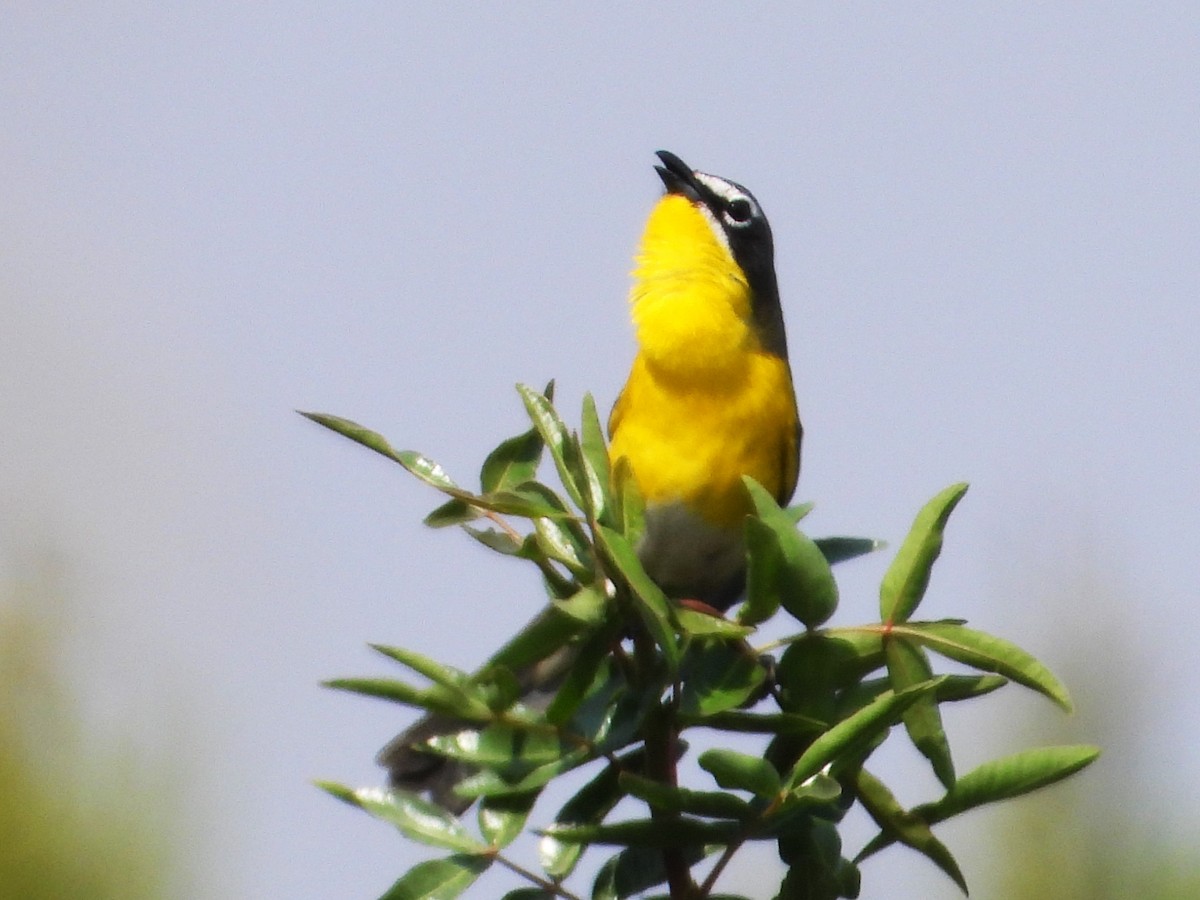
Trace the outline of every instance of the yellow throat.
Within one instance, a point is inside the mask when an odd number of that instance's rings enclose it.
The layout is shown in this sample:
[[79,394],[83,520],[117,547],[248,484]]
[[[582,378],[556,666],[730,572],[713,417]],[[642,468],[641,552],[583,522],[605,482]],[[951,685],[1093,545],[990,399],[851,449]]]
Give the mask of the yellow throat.
[[659,200],[647,222],[634,270],[630,302],[639,348],[627,383],[609,419],[613,458],[627,457],[648,506],[677,503],[706,522],[722,528],[740,528],[740,520],[751,508],[740,476],[748,473],[784,502],[790,495],[797,477],[797,416],[789,366],[785,359],[764,350],[752,316],[752,294],[745,274],[718,233],[720,227],[702,208],[684,196],[668,193]]

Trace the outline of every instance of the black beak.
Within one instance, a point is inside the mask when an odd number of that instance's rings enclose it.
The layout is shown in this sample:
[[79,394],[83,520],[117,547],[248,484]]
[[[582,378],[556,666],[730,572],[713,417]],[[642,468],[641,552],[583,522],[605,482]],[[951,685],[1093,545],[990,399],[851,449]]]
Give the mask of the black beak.
[[684,163],[680,158],[665,150],[659,150],[656,154],[663,164],[655,167],[668,193],[673,194],[679,194],[694,202],[705,202],[700,187],[695,178],[693,170]]

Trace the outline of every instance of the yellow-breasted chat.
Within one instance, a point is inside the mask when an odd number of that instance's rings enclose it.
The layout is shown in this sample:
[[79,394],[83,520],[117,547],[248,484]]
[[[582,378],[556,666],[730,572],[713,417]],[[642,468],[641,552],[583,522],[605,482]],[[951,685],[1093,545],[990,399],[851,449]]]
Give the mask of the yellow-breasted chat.
[[741,476],[753,476],[783,505],[791,498],[798,477],[802,431],[795,401],[774,264],[772,232],[758,202],[746,188],[726,179],[692,170],[675,155],[660,150],[658,171],[667,191],[650,213],[637,256],[629,302],[639,347],[627,382],[613,408],[609,423],[612,459],[627,458],[647,506],[647,532],[638,553],[647,572],[669,596],[698,600],[723,611],[738,597],[744,585],[745,563],[742,522],[752,508]]
[[[646,505],[646,529],[637,551],[645,570],[670,598],[698,602],[724,612],[744,590],[746,566],[743,523],[753,506],[741,476],[750,475],[785,505],[794,491],[799,469],[801,430],[793,388],[774,264],[772,232],[760,206],[750,191],[735,182],[688,168],[676,155],[660,150],[657,170],[666,190],[651,211],[637,253],[629,302],[638,346],[631,370],[609,418],[610,458],[626,460]],[[436,802],[457,813],[471,803],[453,792],[454,785],[465,774],[462,766],[422,749],[425,740],[463,727],[458,719],[428,714],[384,747],[378,757],[394,786],[429,793]],[[523,690],[531,693],[552,691],[574,659],[572,646],[553,653],[534,668],[516,673]]]

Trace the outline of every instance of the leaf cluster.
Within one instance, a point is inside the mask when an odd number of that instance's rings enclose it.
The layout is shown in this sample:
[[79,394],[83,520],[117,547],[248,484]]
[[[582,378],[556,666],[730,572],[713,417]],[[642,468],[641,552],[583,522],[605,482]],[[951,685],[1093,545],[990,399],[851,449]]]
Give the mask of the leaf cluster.
[[[594,403],[585,397],[580,431],[569,431],[552,404],[553,384],[543,392],[518,386],[532,427],[498,445],[483,462],[478,492],[459,487],[440,466],[418,453],[394,449],[381,436],[343,418],[309,412],[306,417],[387,457],[447,497],[424,521],[432,527],[459,526],[490,550],[535,564],[544,580],[549,606],[474,674],[463,673],[405,649],[375,648],[429,683],[422,686],[395,679],[360,678],[331,680],[331,687],[419,708],[456,724],[426,741],[421,751],[454,761],[466,775],[453,787],[458,797],[478,801],[477,828],[412,792],[321,783],[328,792],[397,827],[407,838],[448,852],[408,870],[383,897],[387,900],[457,897],[496,864],[519,873],[530,885],[507,893],[505,900],[557,897],[614,900],[658,889],[671,898],[716,898],[715,885],[731,857],[748,842],[772,842],[786,867],[776,899],[857,897],[862,860],[897,842],[926,856],[966,892],[966,879],[932,826],[965,811],[1054,783],[1089,764],[1099,752],[1089,746],[1036,748],[957,775],[942,719],[943,708],[1017,682],[1069,710],[1067,691],[1047,668],[1019,647],[956,621],[914,621],[950,517],[968,486],[947,487],[923,507],[885,574],[880,591],[880,622],[857,626],[827,626],[839,602],[832,566],[883,546],[865,538],[810,538],[797,526],[810,507],[781,508],[761,485],[745,479],[756,512],[745,523],[748,573],[745,600],[728,618],[701,605],[670,600],[646,574],[635,552],[645,527],[643,501],[624,461],[612,466]],[[936,800],[907,809],[867,766],[874,751],[900,725],[945,789]],[[552,782],[584,768],[588,779],[550,819],[537,826],[540,856],[536,870],[512,860],[505,851],[526,828],[541,791]],[[696,760],[711,782],[691,787],[679,783],[677,763],[687,749],[685,733],[703,728],[715,737],[754,734],[764,746],[759,757],[718,746],[701,753]],[[875,820],[879,833],[853,857],[844,856],[838,823],[856,802]],[[588,892],[576,893],[567,883],[587,848],[610,848]],[[751,644],[763,623],[792,622],[791,634],[765,648]],[[935,675],[934,655],[963,664],[979,674]],[[562,490],[538,480],[539,465],[548,455]],[[616,816],[618,802],[636,800],[633,814]],[[550,698],[538,706],[527,699],[533,687]]]

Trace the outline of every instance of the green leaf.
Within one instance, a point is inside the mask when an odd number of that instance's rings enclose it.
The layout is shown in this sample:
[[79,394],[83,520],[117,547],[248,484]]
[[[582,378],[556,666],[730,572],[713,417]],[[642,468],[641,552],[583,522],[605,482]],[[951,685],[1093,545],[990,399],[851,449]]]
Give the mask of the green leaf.
[[[593,886],[591,900],[620,900],[638,895],[651,888],[667,881],[668,877],[661,850],[636,847],[623,850],[605,862],[598,872]],[[693,866],[705,857],[705,849],[698,845],[682,848],[678,851],[686,865]],[[719,900],[723,895],[709,895],[709,900]]]
[[483,545],[503,555],[516,556],[522,553],[523,544],[507,532],[494,529],[478,529],[463,525],[464,530]]
[[920,816],[904,809],[886,785],[865,770],[860,769],[855,775],[854,790],[856,797],[881,830],[880,837],[870,842],[853,860],[858,863],[893,841],[899,841],[923,854],[942,870],[965,894],[969,891],[961,870],[949,849],[933,834],[928,823]]
[[412,474],[429,485],[444,491],[457,488],[454,483],[440,466],[422,455],[413,451],[397,451],[380,435],[348,419],[326,414],[300,411],[301,415],[376,452],[401,465]]
[[728,640],[744,638],[753,633],[754,628],[733,622],[721,616],[677,605],[673,610],[677,624],[683,634],[696,638],[711,637],[723,638]]
[[812,541],[795,527],[789,516],[778,505],[768,491],[749,476],[743,476],[758,516],[774,532],[782,557],[782,564],[777,581],[780,603],[786,610],[809,628],[815,628],[828,619],[836,608],[838,600],[838,590],[828,563],[822,553]]
[[785,508],[785,512],[795,525],[797,524],[810,513],[815,506],[814,502],[806,502]]
[[702,768],[710,773],[722,788],[745,790],[769,800],[779,794],[783,786],[779,774],[769,762],[761,758],[726,749],[712,749],[701,754],[697,761]]
[[814,543],[831,566],[874,552],[886,546],[885,541],[875,539],[858,537],[825,537],[814,539]]
[[[618,778],[621,768],[609,765],[570,798],[555,816],[554,826],[566,827],[599,824],[612,810],[625,794],[620,788]],[[551,833],[542,837],[539,843],[539,858],[544,871],[553,878],[563,879],[573,871],[584,849],[584,845],[559,841]],[[621,761],[623,767],[640,768],[644,757],[640,750],[626,755]]]
[[438,687],[419,689],[405,683],[389,679],[369,678],[340,678],[323,682],[324,687],[403,704],[454,717],[475,721],[486,721],[491,718],[491,711],[483,701]]
[[662,822],[651,819],[634,820],[607,825],[563,826],[553,825],[544,832],[563,842],[614,845],[662,849],[667,848],[682,848],[698,844],[726,844],[737,838],[741,826],[737,823],[725,822],[706,822],[683,816],[672,818],[668,829]]
[[746,600],[737,613],[737,621],[748,626],[758,625],[774,616],[780,605],[780,587],[784,565],[783,554],[774,530],[759,518],[747,517],[744,526],[747,560]]
[[489,658],[486,665],[503,667],[515,672],[523,671],[549,657],[570,642],[572,638],[582,630],[581,624],[551,605],[546,608],[515,635],[499,650]]
[[466,523],[479,518],[481,514],[479,508],[458,497],[453,497],[429,513],[423,521],[426,526],[433,528],[442,528]]
[[944,529],[949,516],[969,487],[966,483],[958,483],[942,491],[926,504],[920,512],[883,579],[880,591],[881,620],[890,623],[899,623],[907,621],[925,594],[933,565],[942,548]]
[[518,485],[535,479],[544,445],[543,439],[536,429],[532,428],[522,434],[506,439],[489,454],[483,463],[480,474],[481,490],[484,494],[502,490],[510,490]]
[[885,664],[881,636],[877,629],[832,629],[828,631],[804,634],[788,646],[778,664],[776,674],[781,691],[781,699],[784,710],[793,713],[802,713],[826,720],[833,715],[837,692],[856,684],[867,674]]
[[542,517],[533,520],[537,543],[547,557],[563,564],[572,575],[583,580],[590,580],[594,575],[592,555],[589,548],[576,532],[578,522],[571,520],[555,520],[550,518]]
[[520,836],[538,795],[535,791],[528,794],[486,798],[479,804],[478,821],[481,833],[492,848],[502,848],[507,846]]
[[904,636],[929,649],[949,658],[981,670],[995,672],[1043,694],[1068,712],[1073,708],[1065,686],[1041,663],[1031,655],[1010,642],[953,622],[915,622],[896,626],[892,633]]
[[[955,773],[948,741],[941,718],[936,695],[922,697],[905,711],[903,719],[908,734],[914,745],[929,761],[936,776],[947,789],[954,784]],[[899,692],[909,687],[931,680],[933,676],[932,668],[923,650],[905,639],[892,634],[885,641],[885,652],[891,684],[894,691]]]
[[510,724],[496,724],[483,729],[466,729],[458,732],[434,736],[427,741],[428,747],[439,754],[474,765],[522,775],[540,766],[560,760],[573,749],[562,741],[555,732],[517,727]]
[[675,627],[674,611],[665,594],[647,575],[631,546],[621,534],[601,525],[596,533],[606,554],[630,589],[634,602],[634,606],[652,638],[661,650],[670,672],[676,672],[679,664],[680,650],[674,633]]
[[619,457],[615,463],[612,476],[612,494],[617,504],[615,530],[619,531],[631,546],[637,547],[645,531],[645,506],[628,457]]
[[589,511],[583,494],[584,486],[580,484],[577,471],[569,457],[578,454],[578,449],[566,427],[548,399],[543,395],[525,385],[518,385],[517,389],[524,403],[529,416],[550,454],[564,488],[574,504],[581,510]]
[[489,849],[471,836],[460,820],[439,806],[410,792],[396,789],[364,788],[354,789],[332,782],[317,782],[317,786],[344,802],[362,809],[374,817],[395,825],[408,839],[427,845],[467,853],[481,853]]
[[616,524],[612,519],[607,508],[607,498],[611,495],[610,472],[610,461],[603,429],[598,416],[594,399],[588,392],[584,397],[579,442],[581,457],[591,498],[592,515],[598,520],[603,521],[611,527]]
[[930,822],[935,823],[983,805],[1023,795],[1061,780],[1091,764],[1100,754],[1100,748],[1086,745],[1074,745],[1032,749],[1017,753],[982,765],[958,779],[954,787],[936,802],[916,807],[914,811]]
[[[560,686],[545,712],[546,721],[556,725],[565,725],[572,720],[584,702],[609,702],[617,683],[606,666],[614,644],[620,641],[615,627],[608,627],[597,631],[583,640],[566,670]],[[607,678],[607,684],[598,686],[597,682],[602,670]]]
[[380,900],[450,900],[461,895],[492,863],[492,859],[486,856],[474,855],[454,855],[446,858],[430,860],[419,863],[402,876]]
[[581,588],[570,597],[563,600],[552,600],[553,605],[562,612],[581,623],[595,625],[603,622],[607,617],[610,602],[602,588],[596,585],[588,585]]
[[708,716],[738,707],[762,688],[767,672],[746,646],[715,640],[705,640],[691,647],[685,655],[681,670],[680,712],[685,715],[700,717]]
[[628,772],[622,772],[620,776],[621,787],[629,794],[647,803],[657,810],[676,813],[685,813],[701,817],[730,819],[746,822],[758,815],[750,804],[733,794],[713,791],[696,791],[669,785]]
[[435,683],[466,696],[471,696],[471,678],[465,672],[445,666],[426,656],[409,650],[377,644],[370,644],[371,649],[417,672]]
[[896,723],[910,706],[936,689],[938,682],[934,680],[879,698],[835,725],[813,742],[798,759],[786,779],[786,786],[790,789],[817,774],[823,767],[840,759],[852,757],[875,741]]
[[689,727],[700,725],[729,732],[794,736],[816,734],[827,729],[828,723],[811,717],[789,713],[764,714],[737,710],[732,710],[706,716],[692,716],[681,712],[679,718],[682,725]]

